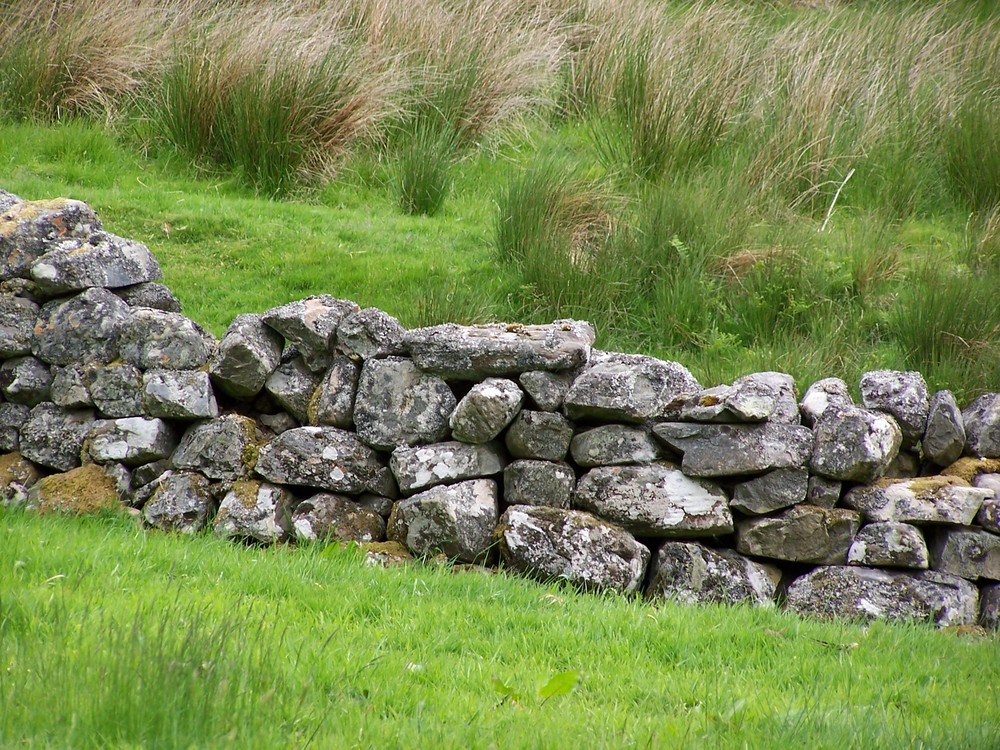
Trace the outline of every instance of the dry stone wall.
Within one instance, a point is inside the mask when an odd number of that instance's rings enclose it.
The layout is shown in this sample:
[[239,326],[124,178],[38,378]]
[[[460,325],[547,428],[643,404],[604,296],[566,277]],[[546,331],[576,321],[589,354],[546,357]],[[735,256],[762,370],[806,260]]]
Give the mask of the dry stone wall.
[[862,377],[858,404],[840,379],[819,380],[800,393],[791,376],[770,372],[752,374],[725,385],[704,388],[682,364],[640,355],[596,351],[592,326],[567,319],[544,325],[436,326],[408,331],[388,313],[328,296],[315,296],[253,315],[238,315],[220,341],[181,314],[177,299],[161,283],[158,262],[143,244],[108,233],[89,206],[74,200],[31,202],[0,190],[0,500],[39,509],[129,507],[147,526],[188,534],[208,528],[220,536],[264,544],[292,541],[352,541],[364,545],[373,560],[438,555],[470,564],[497,565],[542,579],[560,578],[582,587],[679,600],[785,607],[808,615],[927,620],[940,625],[999,625],[1000,594],[1000,394],[984,395],[962,409],[948,390],[931,394],[918,372],[876,371]]

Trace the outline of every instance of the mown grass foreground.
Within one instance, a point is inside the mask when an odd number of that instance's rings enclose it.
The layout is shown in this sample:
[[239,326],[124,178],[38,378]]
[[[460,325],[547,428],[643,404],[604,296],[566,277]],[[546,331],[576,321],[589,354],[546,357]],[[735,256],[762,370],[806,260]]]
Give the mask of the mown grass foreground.
[[206,536],[191,538],[147,533],[123,517],[59,517],[0,509],[0,743],[6,747],[559,747],[988,748],[1000,746],[1000,643],[994,638],[935,631],[926,626],[805,622],[773,610],[715,607],[697,608],[581,594],[561,586],[431,564],[395,569],[365,567],[356,552],[338,547],[248,549]]

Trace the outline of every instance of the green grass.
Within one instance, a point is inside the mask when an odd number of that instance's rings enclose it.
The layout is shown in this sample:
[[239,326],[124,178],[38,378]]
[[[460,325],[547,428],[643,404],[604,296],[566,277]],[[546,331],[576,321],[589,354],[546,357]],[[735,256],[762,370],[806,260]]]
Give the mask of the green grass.
[[[969,638],[923,626],[803,622],[773,610],[684,606],[581,594],[561,586],[432,565],[400,569],[366,568],[353,551],[316,547],[251,549],[203,536],[191,538],[140,531],[129,519],[49,517],[0,509],[0,671],[0,744],[57,747],[416,747],[745,747],[997,747],[1000,671],[997,637]],[[537,693],[555,674],[578,672],[574,691],[544,700]],[[504,700],[504,686],[521,695],[520,701]]]

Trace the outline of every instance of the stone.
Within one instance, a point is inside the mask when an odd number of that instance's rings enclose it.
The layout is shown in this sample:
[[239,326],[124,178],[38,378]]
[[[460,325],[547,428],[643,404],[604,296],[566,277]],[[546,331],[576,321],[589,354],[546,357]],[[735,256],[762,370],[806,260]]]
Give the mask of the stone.
[[121,355],[125,361],[143,370],[193,370],[205,365],[215,350],[216,340],[194,322],[180,314],[149,308],[131,308],[130,319],[122,334],[121,345]]
[[686,368],[675,362],[665,361],[642,355],[606,354],[576,378],[565,397],[563,407],[567,416],[574,419],[595,419],[614,422],[641,422],[663,415],[671,403],[683,396],[697,393],[702,387]]
[[220,537],[241,539],[269,544],[281,542],[288,537],[291,527],[291,508],[294,498],[288,489],[267,483],[250,480],[241,480],[233,483],[231,489],[224,495],[213,523],[214,532]]
[[801,504],[793,506],[777,515],[745,519],[736,523],[737,542],[736,550],[744,554],[786,561],[825,564],[844,564],[847,553],[861,524],[861,515],[853,511],[841,509],[827,509]]
[[310,403],[316,390],[320,385],[322,378],[307,367],[302,357],[298,357],[290,362],[279,365],[268,377],[265,383],[265,390],[272,395],[277,403],[300,422],[309,422],[308,412]]
[[931,542],[931,567],[936,571],[972,580],[985,579],[1000,581],[1000,536],[981,529],[968,528],[938,529]]
[[111,290],[130,307],[143,307],[157,309],[167,312],[180,313],[182,309],[181,303],[168,287],[159,282],[146,282]]
[[966,451],[975,456],[990,458],[1000,458],[1000,394],[992,393],[982,395],[976,399],[961,412],[966,432]]
[[775,395],[776,403],[774,410],[768,415],[767,420],[775,423],[799,425],[801,420],[798,404],[798,391],[793,377],[785,373],[768,371],[746,375],[736,379],[732,384],[738,394],[744,393],[748,394],[737,399],[736,404],[745,401],[749,404],[756,398],[754,394],[770,391]]
[[19,437],[20,450],[24,457],[42,466],[64,472],[79,466],[84,443],[94,421],[94,417],[92,411],[65,411],[52,403],[48,402],[35,406],[31,411],[27,421],[20,430]]
[[248,417],[235,414],[227,414],[218,418],[194,424],[187,429],[172,455],[172,464],[176,469],[197,471],[211,480],[233,480],[251,478],[262,441],[254,421]]
[[486,557],[498,519],[498,489],[495,481],[488,479],[474,479],[451,485],[438,485],[397,503],[389,519],[387,534],[390,540],[405,544],[415,555],[425,557],[440,554],[457,561],[478,562]]
[[648,428],[631,425],[610,424],[598,426],[575,435],[570,444],[570,453],[575,464],[584,468],[606,465],[617,465],[649,463],[667,458],[667,451],[661,442],[655,439]]
[[476,380],[492,376],[511,376],[534,370],[553,371],[571,370],[587,362],[595,336],[594,328],[586,321],[558,320],[548,325],[527,325],[498,323],[474,326],[447,324],[407,331],[404,342],[417,368],[446,378]]
[[80,514],[98,513],[104,511],[121,511],[124,507],[119,497],[117,482],[102,467],[95,464],[91,464],[60,473],[41,478],[30,487],[27,494],[27,507],[42,513],[57,512]]
[[87,374],[88,391],[94,406],[106,417],[113,418],[140,416],[142,412],[143,375],[136,366],[125,363],[89,368]]
[[35,302],[20,296],[0,295],[0,360],[18,356],[30,354],[35,322],[40,312],[40,306]]
[[843,483],[839,481],[819,476],[811,475],[808,481],[806,502],[817,507],[832,508],[838,504],[842,493]]
[[165,531],[193,534],[205,528],[209,514],[213,508],[213,503],[210,493],[208,480],[199,474],[192,472],[181,472],[167,471],[156,479],[151,489],[151,495],[142,507],[142,518],[147,525]]
[[142,375],[141,409],[147,416],[187,420],[218,417],[218,407],[211,385],[208,373],[203,371],[169,370],[149,371]]
[[572,495],[576,485],[576,477],[572,467],[565,463],[525,459],[513,461],[504,468],[503,476],[504,500],[507,505],[547,506],[566,509],[570,507]]
[[938,466],[948,466],[960,458],[965,447],[966,435],[962,413],[952,392],[947,390],[936,392],[930,403],[926,427],[922,442],[922,450],[925,458]]
[[573,501],[574,507],[592,512],[617,524],[634,535],[655,537],[688,537],[721,535],[733,532],[733,521],[727,497],[720,487],[708,481],[691,478],[669,464],[644,464],[646,465],[598,467],[590,470],[579,479]]
[[568,372],[549,372],[541,370],[536,370],[520,374],[517,381],[534,402],[537,410],[549,412],[556,411],[562,406],[565,396],[576,377],[576,373]]
[[776,587],[782,575],[778,568],[750,560],[729,549],[713,549],[698,543],[667,541],[660,546],[652,563],[651,579],[645,593],[649,598],[664,598],[687,604],[733,604],[740,603],[773,607]]
[[455,396],[443,379],[420,371],[412,361],[389,356],[389,358],[365,361],[361,372],[355,404],[354,420],[359,438],[373,447],[389,451],[398,446],[440,442],[447,437],[449,430],[449,419],[457,403]]
[[843,501],[844,506],[860,511],[868,521],[891,521],[909,523],[924,523],[966,525],[971,524],[986,497],[992,496],[992,490],[971,487],[957,477],[936,476],[900,481],[884,480],[874,485],[856,487],[844,494]]
[[170,461],[166,459],[162,459],[144,464],[134,468],[131,479],[130,485],[130,489],[136,490],[155,481],[166,472],[172,469]]
[[122,334],[128,323],[130,308],[115,295],[101,288],[91,288],[71,298],[54,300],[42,306],[34,330],[32,352],[42,361],[55,365],[73,365],[106,364],[117,358]]
[[743,388],[739,389],[731,385],[721,385],[702,390],[696,394],[683,396],[668,406],[666,417],[673,421],[686,421],[712,423],[730,423],[763,422],[772,414],[777,406],[777,392],[753,380]]
[[28,406],[3,402],[0,406],[0,453],[8,453],[18,451],[20,443],[19,435],[21,429],[28,420],[31,410]]
[[918,528],[910,524],[894,522],[878,522],[864,525],[857,534],[848,552],[847,564],[871,567],[890,567],[914,569],[927,569],[929,565],[929,553],[925,539]]
[[573,426],[565,417],[556,413],[522,410],[512,422],[505,435],[505,443],[511,455],[516,458],[536,459],[554,461],[560,461],[566,457],[573,435]]
[[869,483],[882,476],[898,453],[902,442],[901,432],[893,417],[856,407],[828,408],[814,427],[815,442],[810,465],[812,472],[835,480]]
[[995,534],[1000,534],[1000,474],[992,473],[978,475],[973,481],[973,486],[982,489],[994,490],[993,496],[984,498],[983,502],[974,520],[975,524]]
[[388,518],[395,502],[390,498],[369,493],[365,493],[355,498],[359,505],[376,513],[384,519]]
[[927,422],[930,402],[926,383],[921,373],[890,370],[878,370],[864,373],[860,381],[862,404],[866,409],[888,413],[895,419],[902,433],[902,448],[907,449],[913,448],[921,441]]
[[314,372],[321,372],[329,367],[335,338],[339,324],[347,316],[360,310],[359,306],[350,301],[337,299],[329,295],[318,295],[273,308],[264,313],[263,321],[283,336],[289,344],[294,345],[307,366]]
[[88,388],[89,368],[72,366],[51,368],[52,381],[50,387],[50,400],[65,409],[79,409],[92,408],[94,404]]
[[777,469],[798,468],[805,466],[813,448],[813,432],[804,426],[773,423],[720,425],[671,422],[663,422],[653,426],[653,433],[670,447],[683,453],[682,470],[690,476],[709,477],[736,476],[761,473]]
[[589,513],[548,507],[510,506],[501,517],[496,534],[503,563],[506,567],[542,580],[561,579],[587,590],[609,590],[621,593],[634,593],[641,589],[651,552],[626,531]]
[[403,355],[407,353],[404,344],[406,330],[396,318],[376,308],[366,308],[346,316],[338,325],[336,337],[336,351],[354,360],[361,360]]
[[911,479],[920,476],[921,470],[921,463],[920,458],[917,454],[901,449],[891,463],[886,468],[882,478],[891,479]]
[[379,542],[385,539],[386,526],[382,516],[353,499],[334,494],[320,493],[302,501],[293,512],[291,522],[292,532],[296,540],[303,541],[354,542],[358,543]]
[[267,430],[276,435],[280,434],[286,431],[300,426],[296,420],[290,415],[285,412],[279,412],[272,414],[262,414],[258,415],[258,420],[262,427]]
[[957,477],[967,483],[973,483],[979,475],[991,473],[1000,473],[1000,458],[979,458],[966,456],[938,472],[943,476],[952,476]]
[[809,477],[806,468],[778,469],[746,482],[735,485],[731,507],[747,514],[762,515],[806,501]]
[[802,423],[810,427],[814,426],[827,409],[843,409],[855,406],[854,402],[849,392],[847,384],[841,378],[825,378],[814,383],[808,388],[799,405]]
[[86,447],[91,458],[98,463],[120,462],[128,466],[136,466],[169,457],[177,445],[177,435],[173,428],[160,418],[129,417],[112,420],[97,420],[87,436]]
[[396,495],[395,484],[390,471],[379,454],[360,441],[355,434],[332,427],[305,426],[285,431],[260,450],[255,470],[260,476],[274,483],[311,487],[336,493],[359,494],[366,492],[388,496]]
[[209,363],[209,372],[215,385],[224,393],[237,399],[252,399],[263,389],[266,381],[280,364],[283,342],[281,336],[272,328],[264,324],[262,315],[242,314],[233,320],[217,347]]
[[470,390],[458,403],[450,418],[450,425],[454,439],[468,443],[486,443],[497,437],[510,423],[519,412],[524,400],[524,393],[519,386],[510,380],[495,378],[489,378],[473,386]]
[[[0,189],[0,214],[5,213],[16,204],[22,202],[22,199],[16,195]],[[1,217],[0,220],[4,220]]]
[[786,608],[803,615],[823,618],[876,619],[931,622],[941,627],[975,624],[978,616],[979,604],[978,591],[974,585],[960,578],[931,571],[913,573],[852,566],[825,566],[816,569],[794,580],[787,589]]
[[390,467],[397,481],[400,491],[406,494],[439,484],[451,483],[461,480],[493,476],[503,471],[505,461],[499,445],[492,443],[472,445],[455,441],[412,447],[399,447],[393,451],[390,461]]
[[311,424],[335,426],[344,429],[350,429],[354,423],[354,411],[361,366],[344,355],[333,356],[331,365],[313,395],[308,407],[308,420]]
[[388,568],[405,566],[414,562],[414,557],[404,545],[394,541],[364,543],[358,546],[363,555],[364,565],[368,567],[381,567]]
[[984,628],[991,631],[1000,630],[1000,584],[989,584],[981,588],[981,608],[979,620],[979,624]]
[[32,406],[50,400],[50,390],[53,378],[48,366],[33,356],[24,356],[4,361],[0,366],[0,389],[7,401]]
[[5,208],[0,216],[0,279],[9,279],[15,277],[28,277],[31,265],[62,239],[85,238],[102,228],[100,220],[89,206],[79,201],[60,198],[54,200],[17,202]]
[[30,266],[30,276],[42,291],[50,295],[61,295],[93,287],[116,288],[154,281],[162,277],[159,265],[147,246],[140,242],[124,238],[99,230],[84,238],[70,238],[57,243]]
[[41,478],[41,474],[36,467],[17,452],[11,452],[0,455],[0,506],[13,507],[22,507],[26,505],[28,500],[28,490]]

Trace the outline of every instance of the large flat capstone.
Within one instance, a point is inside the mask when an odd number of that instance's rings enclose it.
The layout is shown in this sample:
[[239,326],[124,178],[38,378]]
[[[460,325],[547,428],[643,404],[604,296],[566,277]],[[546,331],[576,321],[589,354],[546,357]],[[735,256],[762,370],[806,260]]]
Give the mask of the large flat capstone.
[[745,424],[700,424],[677,422],[664,422],[653,426],[653,433],[670,447],[683,453],[682,470],[690,476],[707,477],[735,476],[760,473],[778,469],[792,469],[805,466],[813,448],[813,432],[804,426],[779,423]]

